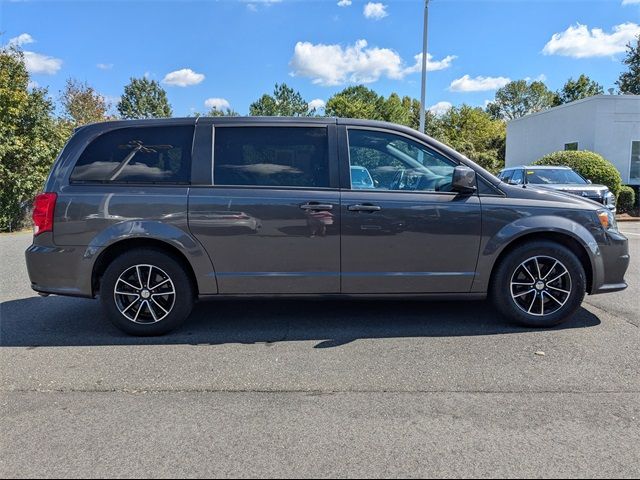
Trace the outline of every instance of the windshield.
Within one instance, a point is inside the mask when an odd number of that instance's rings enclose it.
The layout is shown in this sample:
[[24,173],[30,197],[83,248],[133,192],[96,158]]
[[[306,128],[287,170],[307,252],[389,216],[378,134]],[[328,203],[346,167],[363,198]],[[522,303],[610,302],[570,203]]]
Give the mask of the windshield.
[[569,169],[527,169],[526,172],[527,183],[534,184],[587,184],[586,180],[574,171]]

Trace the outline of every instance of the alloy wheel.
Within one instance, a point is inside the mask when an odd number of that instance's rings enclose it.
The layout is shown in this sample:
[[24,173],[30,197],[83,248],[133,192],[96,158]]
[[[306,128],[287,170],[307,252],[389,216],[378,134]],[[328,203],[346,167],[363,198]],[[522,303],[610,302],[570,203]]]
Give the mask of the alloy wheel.
[[173,308],[176,294],[173,282],[167,273],[153,265],[140,264],[130,267],[119,276],[114,288],[114,299],[117,307],[121,314],[129,320],[135,323],[144,324],[156,323],[167,317]]
[[535,256],[524,261],[516,268],[511,278],[510,287],[512,299],[521,310],[530,315],[537,316],[545,316],[553,314],[562,308],[570,298],[572,286],[571,275],[565,265],[555,258],[548,256]]

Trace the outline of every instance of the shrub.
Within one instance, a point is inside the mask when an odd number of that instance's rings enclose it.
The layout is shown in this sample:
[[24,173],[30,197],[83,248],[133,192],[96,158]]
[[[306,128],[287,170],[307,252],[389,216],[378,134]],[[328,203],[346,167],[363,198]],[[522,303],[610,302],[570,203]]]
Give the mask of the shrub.
[[533,164],[538,165],[558,165],[567,166],[571,168],[587,179],[596,184],[606,185],[617,198],[622,186],[622,182],[620,174],[614,166],[600,155],[589,151],[560,151],[544,156]]
[[622,186],[619,194],[617,198],[617,205],[618,213],[628,213],[634,211],[636,204],[636,198],[635,191],[632,187],[626,186]]

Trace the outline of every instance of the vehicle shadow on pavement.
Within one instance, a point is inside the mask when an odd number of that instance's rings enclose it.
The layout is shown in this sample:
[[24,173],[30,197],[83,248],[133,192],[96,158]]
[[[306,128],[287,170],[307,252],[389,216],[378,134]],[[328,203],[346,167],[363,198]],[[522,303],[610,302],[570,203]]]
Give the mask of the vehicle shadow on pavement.
[[[521,333],[533,330],[515,325],[500,317],[489,302],[434,302],[411,300],[376,300],[324,299],[320,300],[260,299],[213,300],[197,304],[191,316],[183,327],[163,337],[139,338],[128,336],[112,326],[104,316],[97,301],[53,296],[48,298],[34,297],[4,302],[0,306],[0,347],[135,345],[185,345],[260,344],[270,345],[287,341],[318,341],[314,348],[329,348],[347,344],[358,339],[382,339],[386,338],[472,336]],[[594,327],[601,323],[598,317],[583,308],[569,321],[555,330]]]

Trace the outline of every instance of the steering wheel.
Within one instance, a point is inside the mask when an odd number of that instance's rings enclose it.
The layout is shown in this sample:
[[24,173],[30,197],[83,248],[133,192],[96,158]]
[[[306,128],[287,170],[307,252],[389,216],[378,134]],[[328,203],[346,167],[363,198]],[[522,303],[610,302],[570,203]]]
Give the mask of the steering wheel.
[[400,169],[395,175],[390,185],[390,190],[402,190],[403,188],[404,181],[406,176],[406,169]]

